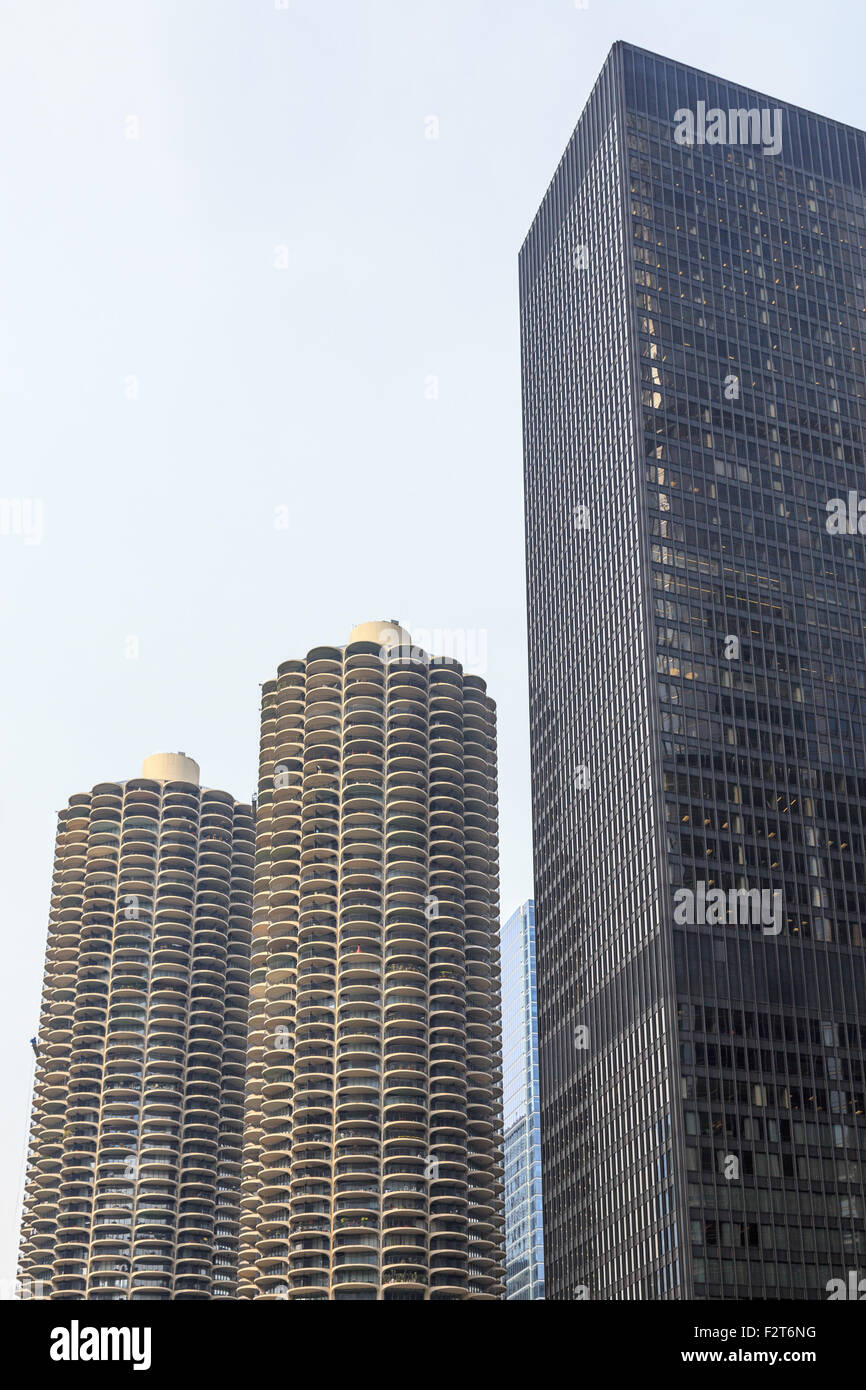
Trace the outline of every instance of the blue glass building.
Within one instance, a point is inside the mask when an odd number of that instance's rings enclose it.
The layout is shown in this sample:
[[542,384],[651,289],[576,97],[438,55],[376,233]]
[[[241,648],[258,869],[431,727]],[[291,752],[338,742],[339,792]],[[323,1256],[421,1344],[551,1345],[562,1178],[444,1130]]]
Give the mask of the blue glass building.
[[501,954],[503,1021],[504,1117],[506,1250],[506,1298],[512,1300],[544,1299],[544,1266],[541,1177],[541,1146],[535,955],[535,926],[534,901],[528,900],[508,920],[501,929]]

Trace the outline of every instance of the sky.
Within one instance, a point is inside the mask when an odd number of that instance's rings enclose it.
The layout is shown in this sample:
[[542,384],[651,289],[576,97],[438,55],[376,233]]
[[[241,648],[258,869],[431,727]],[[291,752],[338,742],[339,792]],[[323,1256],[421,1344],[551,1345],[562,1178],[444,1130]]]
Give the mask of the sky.
[[256,782],[259,687],[282,661],[325,643],[343,645],[358,623],[395,618],[440,651],[468,652],[498,705],[503,916],[532,894],[517,276],[518,251],[612,42],[623,39],[862,128],[866,123],[865,20],[855,3],[768,0],[696,6],[646,0],[11,0],[0,0],[0,502],[9,502],[0,534],[0,892],[2,903],[0,1282],[14,1273],[56,816],[71,794],[135,775],[150,752],[182,750],[200,762],[203,781],[248,801]]

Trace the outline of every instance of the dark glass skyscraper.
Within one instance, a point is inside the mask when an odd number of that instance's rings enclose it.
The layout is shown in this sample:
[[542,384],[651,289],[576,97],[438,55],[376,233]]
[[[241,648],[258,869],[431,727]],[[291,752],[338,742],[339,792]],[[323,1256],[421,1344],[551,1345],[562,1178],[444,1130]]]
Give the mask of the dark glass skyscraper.
[[863,133],[620,43],[613,47],[520,256],[539,1016],[548,1298],[828,1298],[832,1280],[866,1270],[864,1219],[866,964],[863,951],[866,793],[864,602],[866,567],[866,477],[863,450],[866,199],[866,137]]

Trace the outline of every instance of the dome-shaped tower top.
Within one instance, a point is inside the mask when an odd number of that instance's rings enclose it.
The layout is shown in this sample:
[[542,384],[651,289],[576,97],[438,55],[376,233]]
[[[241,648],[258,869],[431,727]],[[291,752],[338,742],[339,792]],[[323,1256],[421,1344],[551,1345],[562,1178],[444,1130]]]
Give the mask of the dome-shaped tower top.
[[382,619],[365,623],[355,627],[352,631],[349,640],[349,645],[358,642],[370,642],[383,647],[407,647],[412,645],[411,635],[399,625],[398,621],[393,619],[389,620]]
[[183,752],[154,754],[146,758],[142,765],[142,777],[158,781],[181,781],[200,786],[200,768],[196,761],[188,757]]

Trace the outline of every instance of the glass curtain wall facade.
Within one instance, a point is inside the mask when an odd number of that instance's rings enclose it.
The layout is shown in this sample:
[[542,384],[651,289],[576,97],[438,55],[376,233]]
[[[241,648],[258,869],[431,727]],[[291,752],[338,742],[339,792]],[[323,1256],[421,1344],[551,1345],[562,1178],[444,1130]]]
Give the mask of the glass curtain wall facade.
[[532,746],[547,1297],[558,1298],[827,1298],[830,1281],[866,1267],[864,1215],[866,992],[864,929],[866,478],[863,449],[866,198],[865,134],[622,43],[613,48],[524,245],[520,258]]
[[241,1297],[293,1300],[452,1300],[501,1298],[504,1275],[501,1044],[498,926],[498,817],[495,706],[482,682],[451,659],[429,657],[398,626],[374,622],[355,628],[346,647],[323,646],[284,664],[263,688],[243,1188]]
[[544,1260],[541,1179],[541,1149],[536,988],[534,902],[529,900],[505,922],[500,935],[502,990],[505,1198],[506,1298],[510,1300],[538,1300],[544,1298]]
[[235,1296],[236,1286],[254,840],[253,810],[222,791],[200,788],[197,763],[180,753],[146,758],[141,778],[97,784],[90,792],[73,795],[58,820],[20,1254],[22,1295],[57,1300],[185,1300]]

